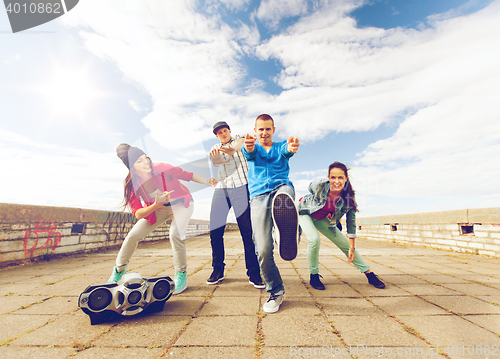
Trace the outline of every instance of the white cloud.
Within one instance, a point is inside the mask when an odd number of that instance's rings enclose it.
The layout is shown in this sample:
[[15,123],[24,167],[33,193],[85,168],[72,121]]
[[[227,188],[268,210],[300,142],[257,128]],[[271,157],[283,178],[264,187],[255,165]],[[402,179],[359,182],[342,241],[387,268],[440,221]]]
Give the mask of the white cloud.
[[[86,26],[79,32],[88,49],[99,57],[114,62],[126,77],[146,90],[152,98],[153,109],[144,119],[144,123],[151,131],[151,136],[167,148],[193,145],[210,136],[210,127],[218,117],[239,118],[230,112],[236,105],[246,107],[245,101],[230,94],[240,83],[246,71],[238,60],[243,54],[235,39],[255,36],[248,27],[234,30],[215,16],[205,16],[197,13],[193,2],[165,1],[152,1],[138,3],[134,1],[87,1],[79,5],[79,10],[69,13],[64,22],[70,26]],[[178,135],[189,131],[189,136]],[[108,14],[113,14],[111,22]]]
[[111,210],[118,210],[123,193],[123,180],[126,175],[126,169],[116,158],[116,154],[112,153],[103,154],[85,150],[79,150],[32,141],[26,138],[0,128],[0,161],[4,169],[2,173],[2,185],[0,189],[0,196],[2,202],[38,205],[59,206]]
[[256,13],[256,17],[267,24],[271,29],[276,29],[282,19],[305,14],[308,9],[308,2],[305,0],[263,0],[260,5]]
[[[300,134],[301,141],[313,141],[334,132],[369,131],[386,124],[399,123],[399,129],[389,138],[374,143],[361,152],[352,173],[361,184],[358,195],[366,200],[364,204],[379,211],[405,208],[370,202],[385,198],[428,198],[427,207],[438,206],[444,198],[455,205],[456,198],[463,198],[463,206],[491,202],[499,193],[495,182],[499,177],[498,168],[499,114],[500,50],[497,44],[500,33],[500,1],[495,1],[485,9],[471,15],[454,17],[452,13],[432,17],[428,27],[413,29],[357,28],[354,20],[346,15],[363,1],[314,1],[309,9],[305,1],[263,1],[255,16],[272,27],[289,17],[302,16],[295,24],[262,43],[256,26],[225,24],[215,12],[205,16],[197,12],[195,1],[108,1],[104,2],[88,0],[63,18],[68,25],[81,28],[81,35],[88,49],[101,58],[111,61],[132,81],[138,84],[151,96],[153,105],[143,122],[151,131],[151,136],[166,148],[185,148],[200,145],[201,141],[212,137],[211,125],[222,117],[241,133],[253,130],[251,120],[262,111],[275,116],[281,137]],[[241,59],[252,53],[264,61],[277,61],[283,68],[274,81],[284,89],[280,95],[267,94],[260,80],[245,81],[247,71]],[[223,3],[227,9],[243,9],[249,2],[228,0]],[[299,178],[297,187],[301,190],[307,189],[306,180]]]

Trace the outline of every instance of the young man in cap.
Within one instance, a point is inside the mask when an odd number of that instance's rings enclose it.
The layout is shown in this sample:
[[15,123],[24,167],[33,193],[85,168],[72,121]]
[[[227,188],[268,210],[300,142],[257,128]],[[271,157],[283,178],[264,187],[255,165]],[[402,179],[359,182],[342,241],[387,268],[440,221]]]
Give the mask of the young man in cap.
[[249,183],[251,216],[255,245],[257,250],[259,262],[266,285],[266,290],[270,293],[270,297],[263,306],[264,313],[272,313],[277,312],[284,298],[285,291],[282,279],[273,257],[273,225],[278,229],[275,233],[280,255],[285,260],[293,260],[297,254],[298,213],[294,203],[295,192],[292,182],[288,179],[289,169],[289,160],[297,151],[299,147],[299,140],[295,137],[289,137],[286,141],[278,142],[273,142],[272,137],[275,132],[274,121],[270,115],[263,114],[256,118],[255,127],[255,136],[246,135],[242,151],[249,163]]
[[260,269],[252,236],[252,229],[250,219],[249,197],[247,176],[248,166],[245,158],[241,152],[241,147],[245,138],[238,136],[232,137],[229,125],[223,121],[219,121],[213,127],[213,132],[221,142],[213,146],[209,154],[212,162],[218,169],[217,184],[213,195],[210,218],[210,234],[212,250],[212,261],[213,271],[206,284],[216,284],[224,279],[224,259],[225,255],[223,238],[228,214],[231,207],[233,208],[237,221],[244,245],[245,261],[249,282],[259,289],[265,288],[260,273]]

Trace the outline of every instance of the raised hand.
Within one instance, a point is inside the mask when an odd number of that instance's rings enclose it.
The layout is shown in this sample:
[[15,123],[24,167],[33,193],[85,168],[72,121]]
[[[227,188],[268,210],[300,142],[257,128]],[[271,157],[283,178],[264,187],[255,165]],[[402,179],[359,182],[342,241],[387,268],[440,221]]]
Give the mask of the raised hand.
[[290,136],[287,141],[288,146],[287,147],[288,152],[293,153],[297,153],[297,151],[299,147],[299,139],[295,137]]
[[244,144],[245,147],[248,152],[253,152],[255,148],[255,143],[257,138],[256,136],[252,136],[248,134],[246,134]]
[[214,178],[212,177],[205,179],[205,184],[210,187],[215,187],[218,181]]
[[230,156],[234,154],[236,152],[235,149],[230,146],[221,146],[219,151]]
[[166,191],[161,193],[156,193],[155,199],[155,203],[159,203],[164,204],[168,203],[170,201],[170,197],[169,195],[175,190],[170,190],[172,191]]

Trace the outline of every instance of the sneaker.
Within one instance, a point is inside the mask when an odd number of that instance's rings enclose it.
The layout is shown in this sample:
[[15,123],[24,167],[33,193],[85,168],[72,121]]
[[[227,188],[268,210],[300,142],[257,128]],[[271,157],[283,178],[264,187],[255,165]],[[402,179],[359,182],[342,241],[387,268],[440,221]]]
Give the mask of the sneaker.
[[321,290],[325,290],[325,287],[323,283],[321,282],[320,277],[322,278],[322,276],[318,274],[310,274],[310,284],[314,289]]
[[369,284],[373,285],[375,287],[380,289],[384,289],[385,288],[385,284],[372,272],[368,273],[365,273],[366,276],[368,280]]
[[283,294],[279,295],[275,294],[271,294],[269,298],[263,306],[263,311],[267,313],[274,313],[278,311],[280,306],[282,303],[285,295]]
[[286,193],[279,193],[273,198],[272,213],[273,219],[276,229],[277,227],[276,235],[279,248],[279,252],[282,259],[290,261],[296,258],[298,247],[297,241],[298,225],[298,213],[294,202],[291,196]]
[[127,267],[126,267],[120,272],[117,271],[117,267],[115,266],[112,274],[108,280],[109,283],[116,282],[118,282],[123,276],[127,271]]
[[264,289],[265,287],[265,285],[261,277],[260,273],[258,274],[253,274],[249,276],[249,283],[253,285],[255,288],[260,289]]
[[224,279],[224,268],[220,269],[215,267],[211,275],[207,281],[206,283],[210,285],[212,285],[216,284],[220,282]]
[[176,272],[174,279],[175,287],[174,295],[178,294],[184,291],[187,287],[187,273],[185,272]]

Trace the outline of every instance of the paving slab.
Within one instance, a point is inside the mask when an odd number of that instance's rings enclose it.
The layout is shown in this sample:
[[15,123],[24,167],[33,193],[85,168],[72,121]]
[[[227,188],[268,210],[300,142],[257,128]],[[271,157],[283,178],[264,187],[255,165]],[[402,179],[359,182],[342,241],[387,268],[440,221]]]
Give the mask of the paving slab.
[[422,340],[406,331],[401,324],[397,323],[394,319],[388,316],[378,316],[366,316],[362,317],[354,316],[335,316],[332,320],[333,324],[347,345],[356,346],[360,345],[371,346],[385,346],[408,347],[422,346]]
[[[275,313],[277,314],[267,316],[262,319],[262,330],[265,336],[265,346],[272,346],[287,347],[294,346],[321,346],[327,344],[336,343],[340,345],[331,326],[325,317],[321,316],[289,316],[282,313]],[[286,328],[294,328],[294,330],[289,330]]]
[[[500,347],[500,338],[496,335],[485,329],[463,318],[453,315],[446,316],[409,316],[400,318],[404,323],[418,332],[435,346],[443,349],[448,346],[452,347],[455,346],[459,348],[471,346],[475,348],[480,345],[483,349],[487,345],[491,347],[495,345]],[[472,357],[484,358],[484,356],[478,355],[469,356],[467,352],[464,356],[460,350],[456,355],[452,355],[453,358]]]
[[[245,266],[243,247],[239,231],[225,233],[226,257],[225,279],[217,285],[207,285],[206,281],[212,271],[209,235],[190,238],[186,241],[188,252],[188,287],[186,291],[170,298],[160,312],[121,318],[111,322],[92,326],[88,316],[77,308],[78,295],[89,285],[107,282],[114,263],[117,249],[67,257],[0,270],[0,357],[29,358],[113,358],[117,357],[154,358],[188,357],[193,358],[309,358],[316,352],[329,350],[328,356],[352,358],[427,358],[444,357],[436,352],[445,345],[496,345],[500,339],[500,259],[406,246],[357,238],[357,246],[370,267],[388,286],[382,290],[374,288],[330,241],[322,237],[320,256],[320,270],[326,290],[320,291],[310,287],[306,240],[300,243],[298,257],[292,261],[284,261],[276,255],[275,260],[284,280],[286,297],[278,313],[266,314],[261,309],[269,294],[249,284]],[[140,243],[129,265],[129,271],[139,272],[142,276],[167,275],[173,277],[172,252],[168,242]],[[345,351],[360,348],[355,354]],[[449,358],[462,357],[449,354]]]
[[423,296],[422,298],[456,314],[500,314],[500,306],[494,305],[486,302],[480,299],[475,298],[470,296],[455,296],[451,297],[445,296]]
[[189,325],[176,342],[175,345],[196,345],[223,346],[246,345],[251,346],[255,344],[255,335],[257,328],[258,317],[254,316],[211,316],[209,317],[199,317],[193,318]]

